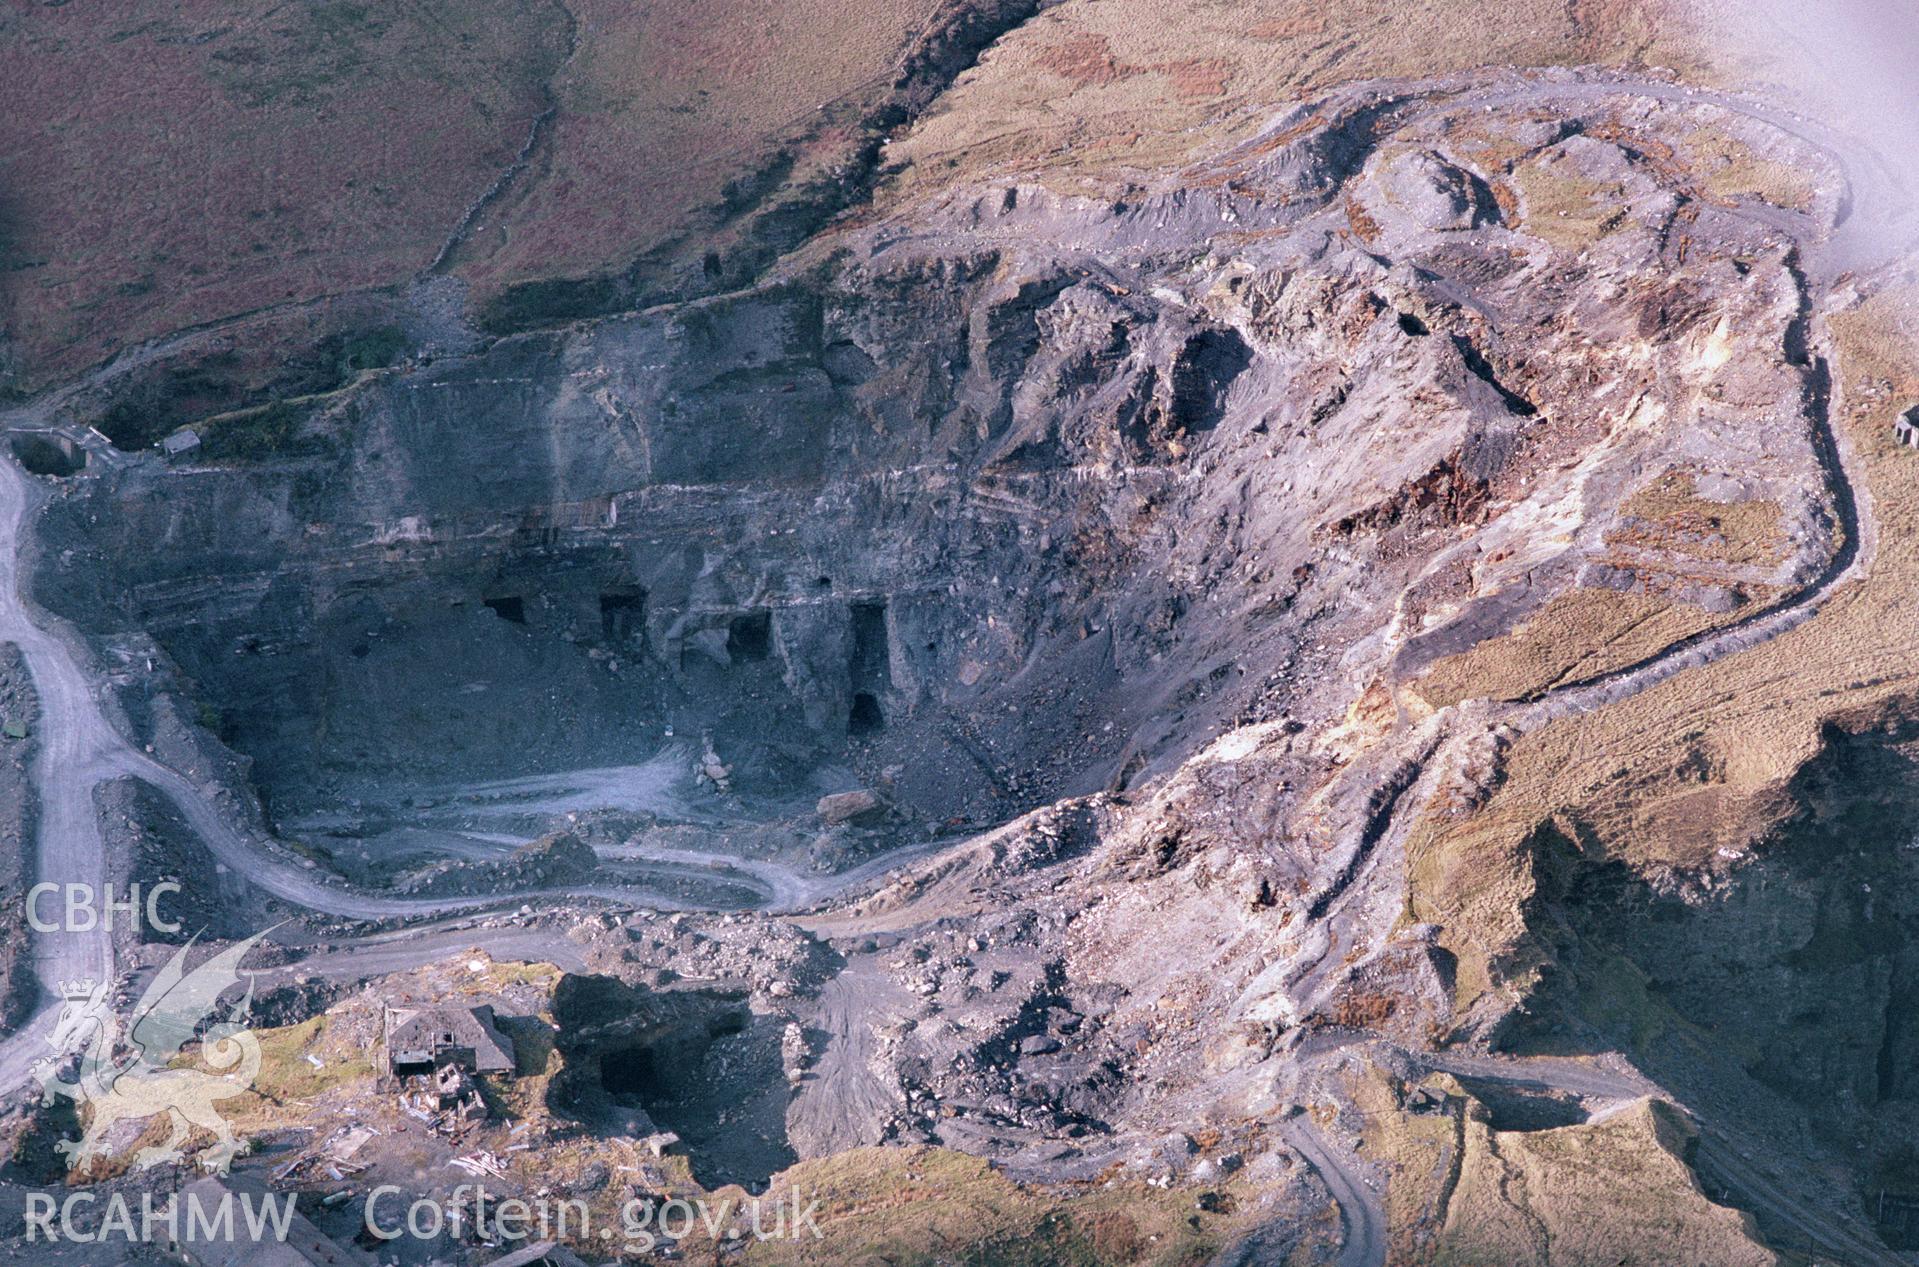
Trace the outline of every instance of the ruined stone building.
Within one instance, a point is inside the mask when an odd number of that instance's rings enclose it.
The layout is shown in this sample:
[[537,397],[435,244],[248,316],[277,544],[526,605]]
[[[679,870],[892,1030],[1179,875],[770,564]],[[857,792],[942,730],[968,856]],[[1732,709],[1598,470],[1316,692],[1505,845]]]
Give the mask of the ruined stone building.
[[386,1007],[383,1017],[388,1072],[396,1078],[416,1074],[430,1074],[442,1066],[455,1065],[466,1073],[511,1074],[516,1070],[513,1042],[496,1028],[492,1006],[481,1005],[469,1007]]

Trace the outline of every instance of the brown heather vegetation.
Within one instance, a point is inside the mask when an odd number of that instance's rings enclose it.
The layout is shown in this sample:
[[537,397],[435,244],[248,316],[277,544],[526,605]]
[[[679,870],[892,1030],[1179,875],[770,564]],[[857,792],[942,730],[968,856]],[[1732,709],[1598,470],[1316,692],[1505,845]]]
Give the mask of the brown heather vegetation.
[[[1618,704],[1562,720],[1521,738],[1506,756],[1505,779],[1483,808],[1466,818],[1422,822],[1409,847],[1413,912],[1447,926],[1447,942],[1460,957],[1458,1001],[1466,1009],[1489,990],[1523,992],[1530,978],[1524,929],[1526,904],[1534,890],[1532,858],[1534,834],[1552,822],[1576,819],[1588,849],[1638,867],[1703,865],[1719,848],[1748,846],[1789,809],[1781,788],[1819,749],[1821,727],[1911,696],[1919,686],[1907,597],[1919,583],[1919,464],[1891,438],[1891,422],[1916,383],[1900,348],[1911,345],[1911,289],[1888,292],[1833,320],[1840,385],[1881,378],[1896,385],[1891,397],[1852,409],[1841,392],[1839,422],[1858,457],[1879,526],[1878,552],[1865,578],[1838,591],[1813,620],[1779,639],[1674,678]],[[1698,777],[1700,751],[1716,754],[1703,784]]]

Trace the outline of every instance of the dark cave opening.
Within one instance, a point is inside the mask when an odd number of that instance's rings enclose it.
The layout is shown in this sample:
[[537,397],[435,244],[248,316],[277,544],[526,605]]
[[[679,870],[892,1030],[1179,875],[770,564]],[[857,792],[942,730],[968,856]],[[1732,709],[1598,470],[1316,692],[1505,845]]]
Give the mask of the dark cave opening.
[[11,444],[14,455],[28,472],[36,475],[62,477],[73,475],[85,468],[87,452],[64,437],[28,433],[13,435]]
[[888,638],[886,624],[886,604],[882,602],[858,602],[850,606],[853,636],[853,645],[851,670],[857,687],[863,688],[875,683],[885,684],[888,677]]
[[644,1103],[671,1096],[670,1088],[663,1081],[654,1048],[646,1045],[607,1052],[600,1059],[601,1086],[611,1095],[638,1099]]
[[884,716],[876,697],[869,692],[857,692],[853,697],[849,713],[849,733],[856,736],[874,734],[884,730]]
[[885,603],[877,601],[853,603],[849,608],[852,630],[852,646],[849,665],[849,733],[857,736],[877,733],[884,728],[884,716],[880,700],[891,687],[890,654]]
[[677,1123],[714,1107],[707,1101],[716,1093],[705,1066],[715,1046],[746,1032],[750,1015],[737,1007],[723,1006],[687,1023],[633,1044],[599,1052],[599,1079],[602,1089],[610,1095],[635,1101],[659,1120],[679,1130]]
[[605,591],[600,595],[599,606],[603,642],[614,645],[626,645],[640,640],[644,632],[646,594],[644,590]]
[[503,619],[513,623],[522,625],[526,624],[525,606],[522,596],[509,596],[491,597],[483,599],[483,604]]
[[726,650],[733,660],[765,660],[771,655],[771,612],[761,610],[734,616],[729,623]]
[[1198,434],[1213,430],[1225,415],[1226,397],[1233,384],[1252,363],[1253,351],[1235,330],[1204,330],[1188,340],[1170,372],[1170,422],[1189,433]]
[[597,1052],[599,1087],[607,1096],[643,1111],[656,1127],[681,1136],[691,1166],[702,1182],[714,1185],[736,1182],[758,1188],[774,1173],[797,1160],[785,1135],[785,1115],[789,1094],[780,1055],[782,1024],[754,1019],[746,1009],[726,1003],[702,1015],[687,1016],[684,1023],[658,1028],[648,1037]]

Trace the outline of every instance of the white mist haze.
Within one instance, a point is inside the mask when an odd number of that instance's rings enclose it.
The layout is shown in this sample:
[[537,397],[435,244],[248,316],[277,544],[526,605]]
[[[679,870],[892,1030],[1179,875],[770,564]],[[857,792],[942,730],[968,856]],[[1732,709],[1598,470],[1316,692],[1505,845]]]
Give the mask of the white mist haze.
[[1882,266],[1909,254],[1919,239],[1919,219],[1915,219],[1915,191],[1919,191],[1919,0],[1699,0],[1696,10],[1708,42],[1719,46],[1734,64],[1749,67],[1756,79],[1745,87],[1822,124],[1849,139],[1856,198],[1840,265],[1864,270]]

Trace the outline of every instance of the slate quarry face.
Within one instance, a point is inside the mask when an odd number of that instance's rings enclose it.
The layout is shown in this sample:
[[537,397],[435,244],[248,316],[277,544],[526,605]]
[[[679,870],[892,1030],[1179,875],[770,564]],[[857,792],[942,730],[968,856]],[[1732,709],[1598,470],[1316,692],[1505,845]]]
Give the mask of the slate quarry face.
[[[1812,443],[1799,285],[1790,249],[1734,203],[1689,198],[1649,141],[1713,123],[1703,109],[1596,97],[1559,118],[1450,111],[1439,97],[1361,88],[1302,109],[1208,165],[1097,198],[1013,183],[947,192],[867,227],[828,236],[746,292],[494,342],[481,351],[379,377],[303,425],[305,442],[286,458],[172,470],[147,462],[87,482],[47,515],[65,566],[40,599],[96,632],[151,634],[273,805],[298,808],[344,789],[639,761],[674,735],[713,734],[744,787],[797,795],[818,768],[850,761],[892,770],[900,799],[931,817],[999,818],[1052,798],[1162,773],[1232,721],[1287,716],[1331,724],[1382,682],[1445,702],[1427,672],[1573,594],[1657,604],[1707,624],[1791,589],[1830,555],[1830,521]],[[1764,548],[1720,551],[1633,509],[1632,498],[1664,476],[1714,505],[1768,507]]]
[[[1880,920],[1909,906],[1899,775],[1914,748],[1904,714],[1785,791],[1809,816],[1782,829],[1786,847],[1731,887],[1594,859],[1577,822],[1546,822],[1521,842],[1532,888],[1478,892],[1407,843],[1417,823],[1468,818],[1495,795],[1514,736],[1577,693],[1620,683],[1689,641],[1782,614],[1840,568],[1851,530],[1830,447],[1832,384],[1807,255],[1840,212],[1825,174],[1794,187],[1741,186],[1702,159],[1736,141],[1820,174],[1822,156],[1719,108],[1585,79],[1487,75],[1434,84],[1364,84],[1293,109],[1192,168],[1064,188],[1021,175],[940,191],[841,225],[738,292],[489,340],[368,375],[293,421],[282,449],[238,451],[210,427],[206,455],[67,472],[43,519],[38,600],[87,631],[119,674],[117,698],[141,740],[213,733],[289,840],[325,811],[374,842],[527,793],[523,777],[585,771],[581,815],[651,779],[698,808],[673,821],[581,823],[580,834],[386,886],[412,898],[589,888],[634,841],[705,872],[675,892],[713,910],[829,890],[809,883],[854,851],[971,838],[928,870],[833,911],[884,934],[817,938],[775,918],[722,917],[805,941],[821,972],[754,998],[668,989],[691,944],[616,963],[654,992],[609,1001],[566,1091],[599,1122],[644,1121],[682,1136],[701,1176],[757,1183],[794,1160],[882,1142],[934,1143],[995,1157],[1019,1178],[1092,1179],[1114,1162],[1194,1178],[1192,1122],[1234,1122],[1230,1156],[1315,1096],[1339,1104],[1365,1062],[1410,1079],[1439,1036],[1623,1051],[1618,1019],[1581,994],[1598,949],[1627,957],[1684,1018],[1768,1055],[1743,1072],[1784,1104],[1850,1103],[1821,1121],[1842,1150],[1904,1130],[1915,1038],[1909,952]],[[1459,1084],[1501,1132],[1584,1123],[1589,1096],[1516,1094],[1494,1077]],[[628,1026],[662,997],[702,1011]]]

